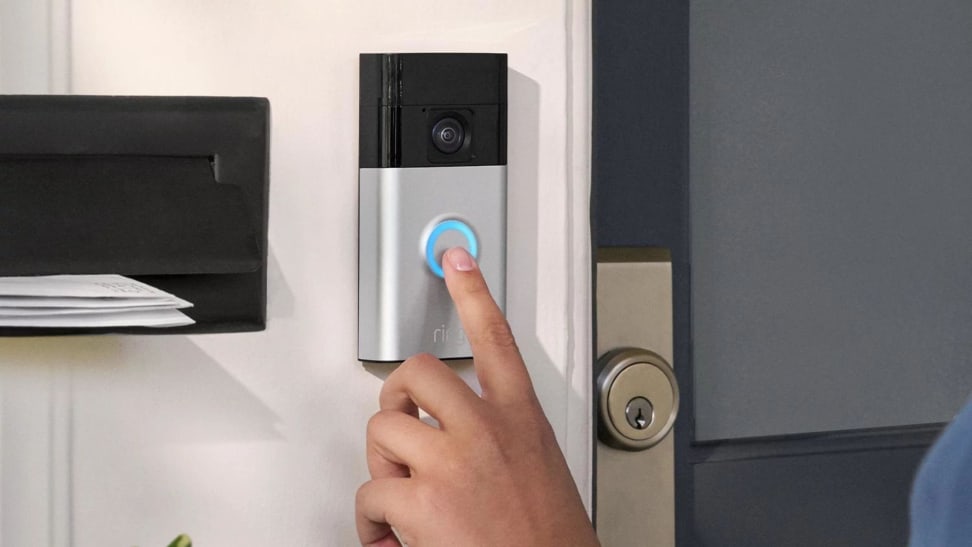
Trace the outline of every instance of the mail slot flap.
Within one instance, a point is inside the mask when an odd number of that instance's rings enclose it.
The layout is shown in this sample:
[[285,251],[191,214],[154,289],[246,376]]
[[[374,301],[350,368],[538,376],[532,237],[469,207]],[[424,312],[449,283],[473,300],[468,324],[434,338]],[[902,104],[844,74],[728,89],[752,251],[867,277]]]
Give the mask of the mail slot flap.
[[116,273],[129,275],[210,274],[256,271],[262,264],[256,219],[250,217],[239,186],[215,182],[212,159],[204,157],[96,156],[52,156],[0,156],[0,275]]

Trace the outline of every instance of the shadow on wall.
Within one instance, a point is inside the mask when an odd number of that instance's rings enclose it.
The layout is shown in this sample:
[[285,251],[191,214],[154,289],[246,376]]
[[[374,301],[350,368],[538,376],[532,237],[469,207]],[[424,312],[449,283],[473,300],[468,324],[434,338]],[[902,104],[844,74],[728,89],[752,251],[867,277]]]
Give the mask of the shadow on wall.
[[[564,386],[564,374],[547,353],[537,335],[538,281],[542,273],[538,263],[540,191],[539,183],[540,95],[539,83],[514,70],[508,72],[508,199],[507,274],[507,316],[538,393],[549,417],[555,408],[562,414],[566,402],[558,399],[567,393],[576,396]],[[450,366],[469,384],[478,386],[471,360],[449,361]],[[395,365],[368,363],[363,366],[370,373],[383,380],[395,369]],[[557,427],[559,420],[551,420],[560,437],[566,424]],[[572,401],[571,405],[580,404],[580,400]],[[374,406],[377,411],[377,393]]]
[[[539,225],[541,207],[566,207],[566,203],[540,203],[540,148],[540,86],[536,81],[512,69],[508,76],[509,94],[508,106],[509,128],[508,147],[509,178],[508,207],[507,316],[541,401],[549,419],[555,409],[562,416],[568,402],[559,399],[570,392],[565,384],[565,372],[550,357],[538,336],[539,279],[547,273],[542,271],[538,260],[540,231],[553,229]],[[560,438],[566,424],[558,427],[559,420],[550,419]]]
[[[86,522],[91,522],[89,511],[108,505],[109,498],[136,513],[151,500],[171,500],[181,488],[165,477],[167,457],[185,446],[205,446],[227,441],[277,440],[281,437],[275,428],[277,417],[242,385],[185,336],[80,336],[70,337],[0,339],[0,433],[3,445],[0,498],[17,502],[16,524],[6,533],[15,538],[36,534],[60,524],[43,517],[47,502]],[[206,471],[205,462],[185,459],[200,475]],[[146,510],[149,521],[162,511]]]
[[53,382],[68,377],[71,387],[75,427],[90,427],[117,437],[118,433],[138,432],[142,441],[150,443],[205,443],[231,441],[271,440],[282,438],[275,428],[278,418],[259,399],[188,338],[183,336],[112,336],[0,339],[0,373],[3,389],[16,389],[18,384],[45,373]]
[[[279,418],[223,367],[185,336],[123,336],[105,335],[16,338],[0,338],[0,393],[29,391],[46,400],[55,384],[68,385],[76,427],[86,427],[90,424],[124,437],[136,430],[150,443],[197,443],[235,441],[274,440],[282,438],[276,428]],[[273,252],[269,256],[268,285],[268,314],[272,317],[291,317],[294,313],[294,296],[285,280]]]
[[268,254],[267,278],[267,315],[268,323],[274,319],[293,318],[295,314],[296,302],[294,294],[285,278],[283,271],[275,254],[271,242]]

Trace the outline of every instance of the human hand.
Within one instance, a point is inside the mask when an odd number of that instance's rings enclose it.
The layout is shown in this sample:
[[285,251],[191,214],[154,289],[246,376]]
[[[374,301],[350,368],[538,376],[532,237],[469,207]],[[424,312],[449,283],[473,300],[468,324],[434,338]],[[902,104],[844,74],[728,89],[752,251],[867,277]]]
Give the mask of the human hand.
[[[595,546],[599,544],[553,432],[536,397],[529,375],[504,316],[490,295],[476,263],[465,250],[458,248],[447,251],[442,259],[446,282],[471,346],[482,395],[477,395],[444,363],[427,353],[410,358],[388,377],[380,393],[380,410],[368,423],[367,460],[372,479],[359,488],[356,501],[357,530],[362,544],[369,547],[399,547],[392,526],[409,547],[450,546]],[[439,421],[438,429],[419,420],[419,407]]]

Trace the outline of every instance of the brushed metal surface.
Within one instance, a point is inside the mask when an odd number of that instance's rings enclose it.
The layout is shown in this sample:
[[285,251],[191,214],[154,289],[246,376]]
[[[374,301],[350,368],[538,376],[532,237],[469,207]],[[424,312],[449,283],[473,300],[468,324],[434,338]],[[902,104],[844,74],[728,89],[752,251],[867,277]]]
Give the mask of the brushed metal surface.
[[[597,445],[597,463],[596,524],[599,537],[604,547],[628,547],[633,546],[672,547],[675,543],[674,524],[674,473],[673,440],[670,433],[652,448],[639,452],[629,452],[612,448],[599,441]],[[599,355],[618,347],[642,347],[655,352],[673,366],[678,366],[672,360],[672,290],[670,261],[655,261],[658,257],[645,257],[645,262],[599,262],[597,266],[597,326]]]
[[365,361],[398,362],[423,351],[446,359],[471,357],[470,348],[444,283],[426,266],[425,245],[428,235],[436,224],[447,219],[461,220],[472,228],[479,241],[479,265],[497,302],[505,310],[506,228],[506,166],[476,166],[470,167],[396,168],[359,169],[358,359]]

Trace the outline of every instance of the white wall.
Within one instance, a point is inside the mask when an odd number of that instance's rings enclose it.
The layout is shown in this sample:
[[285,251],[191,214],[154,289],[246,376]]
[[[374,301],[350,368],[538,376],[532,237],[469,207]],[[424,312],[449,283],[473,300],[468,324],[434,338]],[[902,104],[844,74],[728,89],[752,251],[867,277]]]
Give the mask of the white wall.
[[[158,546],[185,530],[201,545],[354,545],[353,495],[367,476],[363,454],[364,430],[388,367],[362,367],[355,359],[356,285],[357,53],[393,51],[508,51],[510,73],[508,314],[545,406],[584,494],[589,499],[590,432],[588,396],[590,344],[588,220],[588,2],[584,0],[322,1],[74,0],[70,10],[70,56],[51,55],[52,78],[69,82],[74,93],[252,95],[270,97],[273,113],[271,188],[269,326],[264,333],[186,337],[100,337],[0,340],[0,537],[5,545]],[[70,59],[70,75],[57,68],[60,58]],[[472,377],[469,363],[455,367],[467,378]],[[4,41],[0,69],[13,46]],[[54,31],[55,43],[69,35]]]

